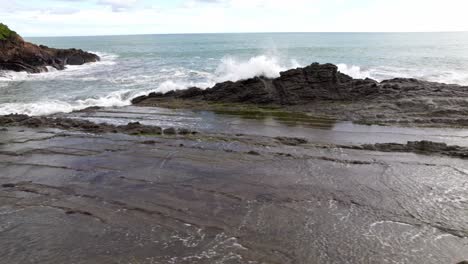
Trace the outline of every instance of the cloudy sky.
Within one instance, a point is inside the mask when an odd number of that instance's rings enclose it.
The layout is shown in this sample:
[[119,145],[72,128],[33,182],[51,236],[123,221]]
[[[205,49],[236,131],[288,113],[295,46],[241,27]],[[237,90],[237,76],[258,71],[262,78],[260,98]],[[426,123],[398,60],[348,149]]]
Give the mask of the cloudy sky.
[[5,23],[24,36],[58,36],[175,33],[254,32],[342,32],[433,31],[468,31],[468,21],[465,16],[468,9],[468,0],[319,0],[0,0],[0,22]]

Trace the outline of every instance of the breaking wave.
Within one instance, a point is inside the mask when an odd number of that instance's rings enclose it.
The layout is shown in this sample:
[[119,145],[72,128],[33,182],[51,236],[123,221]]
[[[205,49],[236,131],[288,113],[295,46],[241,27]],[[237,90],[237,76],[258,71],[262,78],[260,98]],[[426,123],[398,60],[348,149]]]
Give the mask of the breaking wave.
[[0,115],[5,115],[13,113],[32,115],[34,116],[47,115],[61,112],[66,113],[87,108],[93,106],[109,107],[130,105],[130,97],[126,96],[129,92],[117,91],[103,97],[94,98],[90,98],[82,100],[77,100],[72,102],[68,102],[57,100],[49,100],[30,103],[7,103],[0,105]]
[[387,66],[382,66],[365,68],[355,65],[337,64],[339,71],[352,77],[360,79],[370,78],[379,81],[395,78],[414,78],[422,80],[451,84],[468,85],[468,74],[464,71],[437,69],[428,69],[420,68],[416,69]]
[[239,61],[234,58],[230,57],[226,57],[222,59],[221,63],[218,67],[216,71],[217,76],[219,81],[236,81],[249,78],[256,76],[263,76],[271,78],[279,77],[279,73],[288,69],[300,67],[300,64],[296,60],[292,60],[287,64],[282,64],[277,57],[270,57],[263,55],[259,56],[253,57],[246,61]]

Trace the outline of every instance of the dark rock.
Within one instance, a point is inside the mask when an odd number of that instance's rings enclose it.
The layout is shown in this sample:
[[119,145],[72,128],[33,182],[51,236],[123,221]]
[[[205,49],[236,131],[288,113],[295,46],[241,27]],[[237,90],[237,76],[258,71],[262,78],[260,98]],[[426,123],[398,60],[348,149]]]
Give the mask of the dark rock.
[[78,214],[89,216],[93,216],[93,214],[89,212],[85,211],[77,210],[69,210],[65,212],[65,213],[69,215]]
[[157,126],[151,126],[143,125],[139,122],[129,123],[127,125],[117,126],[103,123],[101,124],[94,123],[90,121],[84,120],[65,118],[37,117],[30,117],[26,115],[8,115],[4,116],[0,116],[0,126],[23,126],[36,128],[37,127],[46,127],[62,129],[69,129],[82,131],[92,133],[122,133],[134,135],[160,135],[162,132],[162,128]]
[[[354,79],[338,71],[338,67],[332,64],[321,64],[315,63],[306,67],[289,70],[280,73],[280,77],[273,79],[262,77],[256,77],[235,82],[230,81],[217,84],[213,87],[205,90],[193,87],[186,90],[171,91],[167,93],[153,93],[135,98],[132,103],[137,105],[156,106],[165,100],[176,99],[194,100],[212,102],[306,106],[305,109],[315,112],[321,112],[329,116],[335,116],[343,120],[361,120],[364,116],[369,120],[384,120],[392,123],[387,117],[397,114],[400,122],[409,122],[416,123],[417,120],[409,119],[407,113],[427,113],[428,117],[442,116],[432,123],[450,123],[458,125],[468,125],[467,119],[456,122],[455,118],[466,116],[466,102],[462,100],[447,100],[447,98],[468,98],[468,91],[467,87],[429,82],[412,79],[397,78],[380,82],[370,79]],[[425,116],[420,123],[429,123]],[[426,98],[441,98],[432,101]],[[365,102],[367,107],[362,107],[361,102]],[[334,103],[328,106],[327,102]],[[321,107],[315,107],[320,103]]]
[[42,119],[41,118],[33,117],[28,119],[23,122],[23,125],[25,125],[29,127],[34,127],[32,128],[36,127],[36,128],[41,126],[43,123]]
[[149,135],[153,134],[156,135],[160,135],[162,132],[162,128],[155,126],[145,126],[138,122],[131,122],[124,126],[120,126],[116,128],[120,129],[117,131],[122,131],[125,133],[133,135],[140,135],[145,134]]
[[177,131],[178,134],[181,135],[191,135],[198,134],[196,133],[198,132],[194,131],[184,128],[179,128]]
[[[158,98],[163,97],[163,94],[161,93],[157,93],[153,92],[147,95],[144,95],[136,97],[137,98],[132,99],[132,104],[137,104],[142,102],[149,98]],[[168,94],[171,93],[170,91]]]
[[247,153],[247,154],[252,155],[257,155],[257,156],[261,154],[255,151],[250,151],[248,152]]
[[441,143],[429,141],[411,141],[406,144],[390,143],[367,144],[362,146],[362,149],[369,150],[387,152],[410,152],[424,154],[435,154],[455,157],[464,158],[468,158],[468,148],[464,147],[456,146],[450,146],[444,143]]
[[163,130],[164,135],[176,135],[177,133],[176,129],[171,127],[172,128],[167,128]]
[[0,39],[0,70],[23,71],[30,73],[38,73],[48,71],[46,67],[50,66],[56,69],[61,70],[65,69],[65,65],[81,65],[86,63],[99,61],[101,59],[97,55],[76,49],[56,49],[41,45],[36,45],[25,41],[18,34],[14,33],[7,37]]
[[279,141],[281,143],[285,145],[296,146],[308,143],[309,142],[305,139],[300,138],[282,137],[276,137],[275,139]]
[[98,110],[102,109],[102,107],[96,106],[91,106],[93,107],[88,107],[84,109],[78,110],[75,112],[94,112]]
[[149,140],[147,141],[143,141],[142,144],[153,145],[157,143],[157,142],[153,140]]
[[12,188],[16,187],[16,185],[11,183],[8,183],[0,185],[4,188]]
[[320,99],[331,100],[342,100],[356,98],[375,94],[379,92],[377,82],[371,79],[357,80],[339,72],[337,66],[330,64],[321,64],[315,63],[304,68],[293,69],[280,73],[280,77],[273,79],[262,77],[255,77],[250,79],[233,82],[230,81],[216,84],[214,87],[204,90],[193,87],[186,90],[171,91],[165,94],[155,93],[133,99],[132,104],[139,104],[151,98],[165,98],[196,99],[208,101],[236,103],[271,104],[301,104]]

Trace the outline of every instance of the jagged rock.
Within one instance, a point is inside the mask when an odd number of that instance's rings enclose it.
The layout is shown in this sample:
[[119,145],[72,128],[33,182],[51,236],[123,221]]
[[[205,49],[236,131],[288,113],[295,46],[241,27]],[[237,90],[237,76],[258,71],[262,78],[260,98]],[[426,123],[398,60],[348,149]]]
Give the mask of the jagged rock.
[[[136,105],[151,105],[152,100],[158,101],[166,99],[185,99],[218,102],[264,104],[300,105],[318,101],[358,101],[376,99],[402,100],[397,103],[405,104],[404,99],[427,96],[441,97],[468,96],[466,87],[408,79],[397,78],[380,82],[370,79],[355,79],[338,71],[337,65],[329,64],[322,64],[314,63],[306,67],[294,69],[279,73],[280,77],[273,79],[262,77],[256,77],[235,82],[230,81],[217,84],[213,87],[205,90],[194,87],[184,90],[172,91],[165,93],[153,93],[133,99],[132,103]],[[420,107],[422,102],[413,102],[409,99],[403,107]]]
[[156,99],[162,99],[171,98],[236,103],[271,104],[293,105],[304,104],[319,100],[357,100],[385,95],[397,96],[403,92],[409,93],[419,90],[425,90],[429,87],[436,88],[431,90],[437,92],[445,85],[419,81],[414,79],[398,79],[388,80],[381,83],[371,79],[356,79],[339,72],[337,66],[330,64],[321,64],[315,63],[303,68],[299,68],[281,72],[280,77],[273,79],[262,77],[256,77],[235,82],[230,81],[217,84],[213,87],[205,90],[194,87],[184,90],[172,91],[165,93],[153,93],[133,99],[132,103],[138,105]]
[[410,79],[397,78],[380,82],[370,79],[356,79],[339,72],[337,66],[330,64],[321,64],[315,63],[303,68],[299,68],[281,72],[279,77],[274,79],[263,77],[256,77],[235,82],[223,82],[205,90],[194,87],[185,90],[171,91],[167,93],[153,93],[135,98],[131,103],[142,106],[178,107],[210,109],[210,105],[205,103],[235,103],[265,105],[280,105],[286,109],[298,112],[305,112],[334,119],[353,121],[365,124],[395,124],[425,126],[440,126],[463,127],[468,126],[468,87]]
[[0,28],[9,33],[1,36],[0,39],[0,70],[23,71],[30,73],[48,72],[47,66],[49,66],[62,71],[66,65],[80,65],[91,62],[95,62],[100,60],[99,56],[77,49],[56,49],[41,45],[37,45],[24,41],[22,37],[15,32],[10,30],[4,25],[0,23]]

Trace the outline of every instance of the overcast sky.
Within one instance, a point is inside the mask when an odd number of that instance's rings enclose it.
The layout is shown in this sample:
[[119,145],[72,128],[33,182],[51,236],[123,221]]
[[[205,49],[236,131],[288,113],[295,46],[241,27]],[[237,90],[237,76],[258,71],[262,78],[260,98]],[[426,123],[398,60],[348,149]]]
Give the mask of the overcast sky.
[[0,22],[5,23],[24,36],[60,36],[177,33],[253,32],[389,32],[442,31],[468,31],[468,0],[290,0],[85,0],[0,0]]

